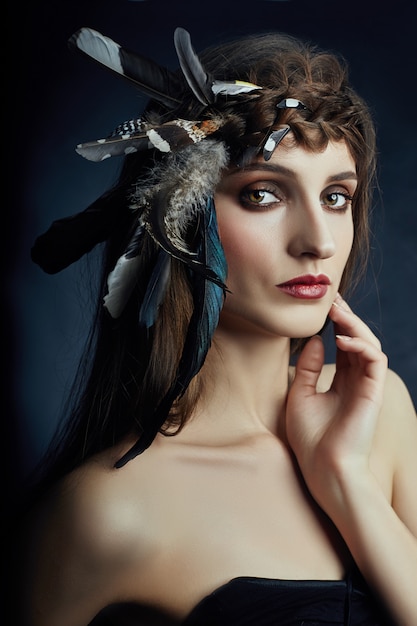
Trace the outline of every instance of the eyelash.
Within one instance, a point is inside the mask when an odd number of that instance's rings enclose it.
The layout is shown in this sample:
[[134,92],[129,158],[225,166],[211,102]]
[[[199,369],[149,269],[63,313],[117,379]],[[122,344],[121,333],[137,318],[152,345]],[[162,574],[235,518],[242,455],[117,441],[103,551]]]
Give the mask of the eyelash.
[[[239,198],[242,205],[246,208],[253,210],[268,210],[275,205],[282,202],[283,198],[278,196],[278,190],[275,188],[269,188],[265,186],[260,187],[250,187],[246,188],[240,193]],[[345,191],[337,190],[332,190],[323,194],[322,198],[324,199],[333,196],[343,197],[345,201],[343,205],[336,208],[322,201],[327,210],[336,213],[345,213],[348,209],[354,197]],[[248,199],[251,194],[257,194],[271,194],[276,198],[276,202],[270,202],[263,204]]]
[[324,197],[328,197],[334,195],[340,196],[344,198],[346,203],[341,207],[335,208],[326,204],[327,210],[334,212],[341,212],[343,213],[347,211],[353,200],[353,196],[344,191],[336,191],[331,191],[324,194]]
[[[268,210],[272,206],[282,201],[282,198],[278,197],[278,190],[275,188],[269,188],[265,186],[260,187],[247,187],[240,193],[239,198],[242,205],[247,208],[252,209],[256,208],[258,210]],[[259,203],[249,200],[249,195],[257,193],[262,194],[269,194],[273,195],[276,199],[276,201],[263,204]]]

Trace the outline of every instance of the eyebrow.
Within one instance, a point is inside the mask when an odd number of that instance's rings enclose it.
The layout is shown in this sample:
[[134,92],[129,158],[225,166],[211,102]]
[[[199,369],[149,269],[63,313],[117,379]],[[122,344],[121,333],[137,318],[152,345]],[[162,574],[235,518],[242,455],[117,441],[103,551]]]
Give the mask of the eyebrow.
[[[253,163],[241,168],[236,168],[229,173],[230,176],[242,174],[254,171],[264,171],[287,176],[291,178],[296,178],[296,175],[294,171],[284,166],[274,163],[275,164],[267,163]],[[354,180],[359,180],[355,171],[348,170],[329,176],[327,181],[332,182],[351,179]]]

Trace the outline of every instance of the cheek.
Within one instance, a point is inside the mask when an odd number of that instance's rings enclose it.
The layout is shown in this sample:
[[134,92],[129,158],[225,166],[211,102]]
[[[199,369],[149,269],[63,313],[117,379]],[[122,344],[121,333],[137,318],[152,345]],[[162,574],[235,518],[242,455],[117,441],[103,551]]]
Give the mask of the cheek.
[[219,231],[220,237],[224,250],[229,270],[229,272],[244,267],[254,267],[256,261],[259,263],[260,256],[265,249],[266,243],[265,233],[257,231],[244,220],[240,219],[232,222],[223,220],[219,220]]
[[260,256],[265,250],[268,245],[268,234],[270,231],[270,224],[265,225],[261,219],[254,219],[254,215],[249,213],[245,213],[239,205],[223,194],[219,193],[215,198],[215,202],[219,234],[225,254],[229,270],[238,269],[245,265],[247,267],[252,267],[255,261],[259,261]]
[[344,266],[347,263],[352,249],[354,236],[354,231],[353,222],[349,220],[349,223],[344,225],[344,227],[339,230],[336,237],[336,248],[338,252],[338,255]]

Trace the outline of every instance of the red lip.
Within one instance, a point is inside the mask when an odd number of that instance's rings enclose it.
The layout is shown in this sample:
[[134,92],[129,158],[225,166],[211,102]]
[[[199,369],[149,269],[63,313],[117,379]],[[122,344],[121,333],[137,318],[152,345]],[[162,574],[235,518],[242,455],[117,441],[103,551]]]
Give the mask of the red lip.
[[314,275],[309,274],[294,278],[276,286],[286,294],[296,298],[305,299],[319,299],[325,296],[331,281],[325,274]]
[[310,285],[317,284],[330,285],[330,280],[327,276],[323,274],[315,275],[308,274],[294,278],[278,285],[280,287],[286,285],[292,285],[297,284]]

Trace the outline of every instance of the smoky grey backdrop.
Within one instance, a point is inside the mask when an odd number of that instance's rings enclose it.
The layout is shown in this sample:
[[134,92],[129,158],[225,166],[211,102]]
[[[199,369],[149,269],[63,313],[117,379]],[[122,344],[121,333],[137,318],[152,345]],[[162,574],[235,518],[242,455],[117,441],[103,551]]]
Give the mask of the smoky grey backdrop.
[[[84,260],[54,276],[47,275],[30,261],[30,249],[36,236],[45,231],[52,221],[87,208],[116,178],[121,164],[117,159],[98,164],[83,160],[74,150],[77,143],[106,136],[119,123],[139,114],[146,100],[133,86],[66,48],[68,37],[82,26],[92,27],[122,44],[173,69],[177,67],[173,41],[175,26],[187,28],[197,51],[210,44],[245,33],[279,30],[316,42],[319,46],[340,52],[349,62],[352,82],[371,106],[378,132],[379,166],[379,188],[374,202],[372,256],[368,273],[350,303],[380,338],[392,368],[402,377],[417,405],[417,264],[416,53],[416,20],[411,2],[380,3],[354,0],[344,3],[327,0],[193,0],[63,0],[30,2],[10,4],[9,29],[13,33],[14,51],[21,49],[9,70],[12,74],[7,100],[13,105],[5,123],[12,166],[4,187],[12,192],[4,208],[6,225],[5,241],[6,293],[3,319],[5,367],[4,381],[6,414],[5,460],[11,481],[21,479],[34,467],[57,425],[62,404],[74,372],[90,316],[91,293],[79,277],[86,270]],[[326,340],[329,360],[333,350],[330,336]]]

